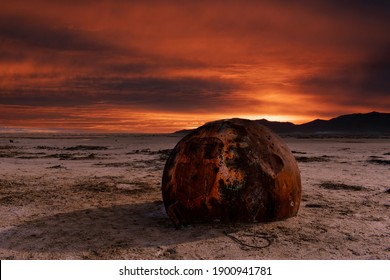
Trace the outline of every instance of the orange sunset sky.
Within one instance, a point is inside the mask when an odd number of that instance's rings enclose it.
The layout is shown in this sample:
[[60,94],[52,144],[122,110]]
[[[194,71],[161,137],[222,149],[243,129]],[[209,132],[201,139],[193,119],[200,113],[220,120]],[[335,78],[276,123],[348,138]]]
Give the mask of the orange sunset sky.
[[318,118],[328,119],[343,114],[375,111],[390,112],[390,1],[323,0],[285,1],[151,1],[98,1],[49,0],[27,1],[2,1],[0,12],[0,131],[168,132],[200,126],[205,122],[217,119],[235,117],[284,121],[302,123]]

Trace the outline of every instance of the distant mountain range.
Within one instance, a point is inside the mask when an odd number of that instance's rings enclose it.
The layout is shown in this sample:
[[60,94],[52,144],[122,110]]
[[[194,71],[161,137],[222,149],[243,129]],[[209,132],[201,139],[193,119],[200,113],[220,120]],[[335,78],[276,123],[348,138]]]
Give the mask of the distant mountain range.
[[[333,134],[342,135],[390,135],[390,113],[371,112],[364,114],[360,113],[344,115],[328,120],[317,119],[307,123],[296,125],[290,122],[281,122],[269,121],[265,119],[255,120],[260,124],[264,125],[279,134],[287,134],[298,135],[302,134],[323,135],[335,135]],[[182,130],[175,133],[186,134],[192,130]]]

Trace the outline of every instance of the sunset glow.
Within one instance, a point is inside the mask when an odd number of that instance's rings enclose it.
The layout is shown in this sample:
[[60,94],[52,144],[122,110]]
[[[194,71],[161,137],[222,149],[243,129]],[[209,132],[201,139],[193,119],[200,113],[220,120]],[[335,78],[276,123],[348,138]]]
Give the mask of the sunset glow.
[[328,119],[342,114],[373,111],[390,112],[390,106],[390,5],[388,1],[282,1],[180,1],[91,1],[30,1],[16,0],[3,3],[0,13],[0,130],[118,132],[170,132],[199,126],[208,121],[235,117],[301,123],[320,118]]

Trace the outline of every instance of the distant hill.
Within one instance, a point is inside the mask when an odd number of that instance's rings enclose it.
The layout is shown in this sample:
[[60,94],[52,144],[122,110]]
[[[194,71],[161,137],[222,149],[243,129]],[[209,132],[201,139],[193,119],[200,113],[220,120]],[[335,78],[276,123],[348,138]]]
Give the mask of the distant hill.
[[269,121],[265,119],[260,119],[262,120],[256,120],[256,122],[269,128],[275,132],[280,133],[293,133],[297,127],[298,126],[290,122],[285,122]]
[[345,133],[352,133],[356,134],[365,133],[390,133],[390,113],[384,113],[372,112],[365,114],[356,114],[344,115],[331,119],[327,121],[321,120],[317,120],[304,124],[297,126],[298,131],[311,133],[314,132]]
[[175,134],[186,135],[193,131],[195,129],[184,129],[182,130],[180,130],[173,133]]
[[[255,121],[269,128],[279,134],[287,134],[298,135],[302,134],[325,135],[341,134],[344,135],[390,135],[390,113],[371,112],[364,114],[360,113],[344,115],[328,120],[317,119],[307,123],[296,125],[290,122],[279,122],[269,121],[265,119],[257,120]],[[191,130],[182,130],[175,133],[188,134]]]

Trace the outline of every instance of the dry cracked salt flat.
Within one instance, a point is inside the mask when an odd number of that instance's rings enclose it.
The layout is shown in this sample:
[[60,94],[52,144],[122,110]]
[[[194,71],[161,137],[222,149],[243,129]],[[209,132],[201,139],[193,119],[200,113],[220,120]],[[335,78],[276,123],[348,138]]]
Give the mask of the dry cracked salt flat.
[[2,134],[0,140],[0,259],[390,259],[390,139],[304,139],[286,138],[284,140],[296,156],[301,172],[303,193],[300,210],[297,216],[287,220],[263,224],[196,224],[176,230],[166,215],[162,202],[160,187],[163,167],[169,152],[180,139],[179,135],[86,135]]

